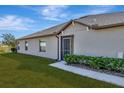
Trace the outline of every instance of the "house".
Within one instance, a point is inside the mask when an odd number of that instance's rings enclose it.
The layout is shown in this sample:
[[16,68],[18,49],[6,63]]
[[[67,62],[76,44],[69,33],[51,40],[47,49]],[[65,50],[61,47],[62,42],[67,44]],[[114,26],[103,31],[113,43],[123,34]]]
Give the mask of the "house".
[[94,15],[90,15],[78,18],[55,26],[44,30],[42,31],[37,32],[30,35],[28,35],[18,39],[18,52],[21,53],[39,56],[45,57],[62,60],[64,55],[67,54],[87,55],[94,56],[99,56],[112,57],[117,58],[115,57],[123,58],[124,48],[124,12],[117,12],[113,13],[99,14]]

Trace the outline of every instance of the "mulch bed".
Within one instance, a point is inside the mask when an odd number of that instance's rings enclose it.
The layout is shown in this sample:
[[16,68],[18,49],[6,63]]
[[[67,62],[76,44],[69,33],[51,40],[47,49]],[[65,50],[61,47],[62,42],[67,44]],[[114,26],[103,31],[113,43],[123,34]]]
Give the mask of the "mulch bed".
[[104,69],[95,69],[85,65],[81,64],[69,64],[72,66],[81,68],[85,69],[99,72],[109,74],[118,76],[123,77],[124,77],[124,74],[118,72],[106,70]]

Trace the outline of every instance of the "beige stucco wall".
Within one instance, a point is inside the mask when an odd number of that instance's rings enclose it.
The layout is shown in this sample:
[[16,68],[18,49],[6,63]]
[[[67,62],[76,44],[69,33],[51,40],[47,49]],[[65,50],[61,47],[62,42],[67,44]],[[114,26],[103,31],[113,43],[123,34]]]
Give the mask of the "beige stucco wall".
[[75,26],[70,25],[64,32],[60,34],[60,38],[62,36],[70,35],[74,35],[74,54],[83,55],[101,56],[116,57],[117,57],[118,52],[124,52],[124,26],[122,27],[115,27],[107,29],[96,30],[92,30],[88,31],[86,30],[86,26],[82,26],[82,25],[76,23]]
[[[21,53],[33,55],[44,57],[52,58],[53,59],[57,59],[57,38],[54,36],[49,36],[47,37],[38,38],[32,39],[22,40],[18,41],[20,42],[20,50],[17,51],[20,53]],[[39,52],[39,40],[44,41],[46,41],[46,52]],[[25,41],[28,41],[29,46],[28,44],[28,49],[26,52],[25,47]]]
[[[83,55],[100,56],[117,57],[117,54],[120,52],[124,52],[124,26],[119,27],[107,28],[109,29],[93,30],[87,31],[86,28],[87,30],[86,26],[81,25],[77,23],[74,24],[76,25],[71,25],[62,32],[59,36],[60,38],[61,36],[74,35],[74,54]],[[25,40],[21,40],[20,43],[20,50],[17,52],[22,53],[29,54],[39,56],[46,57],[50,58],[57,59],[57,38],[54,36],[50,36],[48,37],[44,37],[40,38],[30,39],[26,40],[29,42],[29,50],[27,51],[25,51]],[[39,52],[39,40],[46,41],[47,45],[47,49],[46,52]],[[61,41],[59,37],[59,59],[60,57],[61,59]]]

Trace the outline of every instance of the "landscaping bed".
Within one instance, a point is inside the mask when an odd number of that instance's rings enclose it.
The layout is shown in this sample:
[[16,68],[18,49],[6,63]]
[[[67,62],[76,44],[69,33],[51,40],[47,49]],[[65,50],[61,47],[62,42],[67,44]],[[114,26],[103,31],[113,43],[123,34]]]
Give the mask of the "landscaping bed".
[[91,68],[88,66],[80,64],[70,64],[71,66],[78,67],[84,69],[90,70],[103,73],[114,75],[122,77],[124,77],[124,74],[113,71],[111,71],[103,69],[97,69]]
[[105,73],[119,76],[124,77],[124,59],[115,58],[99,57],[88,56],[82,55],[65,55],[64,60],[68,63],[66,64],[70,65],[86,69],[95,71]]

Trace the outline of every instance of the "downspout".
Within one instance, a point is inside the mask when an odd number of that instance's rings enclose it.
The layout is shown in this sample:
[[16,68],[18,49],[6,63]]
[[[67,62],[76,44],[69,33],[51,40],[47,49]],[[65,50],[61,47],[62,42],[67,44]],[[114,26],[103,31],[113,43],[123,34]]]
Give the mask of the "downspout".
[[[61,31],[56,35],[57,41],[57,60],[59,60],[59,56],[60,58],[61,61],[61,56],[58,55],[60,54],[59,48],[60,50],[60,48],[59,44],[60,46],[59,41],[59,37],[58,36],[61,32],[62,31],[64,30],[62,28]],[[72,23],[73,20],[69,21]],[[70,24],[70,23],[69,22],[69,24]]]
[[59,39],[58,35],[56,35],[57,41],[57,60],[59,60]]

